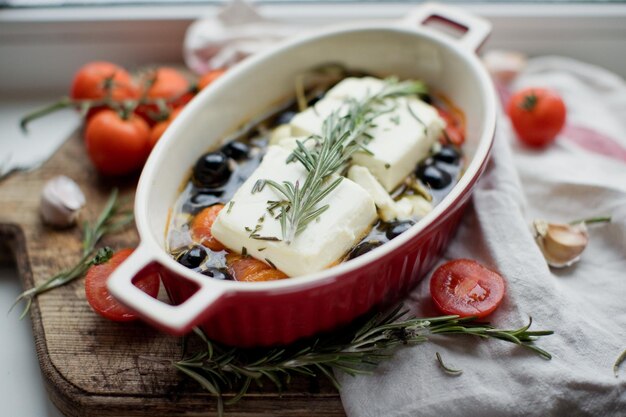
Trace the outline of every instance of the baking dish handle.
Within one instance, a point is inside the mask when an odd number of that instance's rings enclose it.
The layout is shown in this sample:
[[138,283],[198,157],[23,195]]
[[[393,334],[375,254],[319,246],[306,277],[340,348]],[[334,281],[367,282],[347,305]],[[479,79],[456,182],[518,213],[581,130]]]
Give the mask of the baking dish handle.
[[135,312],[142,318],[155,326],[175,335],[182,335],[188,332],[195,326],[205,319],[209,311],[225,292],[208,282],[210,280],[193,277],[185,277],[199,287],[192,296],[179,305],[171,305],[156,299],[145,293],[133,284],[134,280],[143,274],[164,269],[155,259],[152,251],[143,244],[136,248],[129,258],[117,267],[107,282],[107,286],[111,294],[119,301]]
[[426,3],[414,9],[401,23],[412,26],[420,26],[425,29],[437,32],[439,31],[424,24],[431,19],[438,20],[448,25],[465,31],[461,38],[457,40],[462,46],[472,51],[477,51],[486,40],[491,33],[492,27],[490,22],[480,17],[473,15],[458,8],[436,3]]

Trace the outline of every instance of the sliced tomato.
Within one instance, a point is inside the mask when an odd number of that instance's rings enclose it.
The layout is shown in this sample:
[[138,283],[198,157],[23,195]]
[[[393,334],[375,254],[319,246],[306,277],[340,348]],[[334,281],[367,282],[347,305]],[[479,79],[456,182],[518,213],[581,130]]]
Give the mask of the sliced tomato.
[[473,316],[481,318],[491,314],[502,302],[505,292],[505,285],[504,280],[500,274],[485,267],[475,261],[467,259],[459,259],[442,264],[433,274],[430,284],[430,290],[433,301],[439,310],[446,314],[458,315],[462,317]]
[[216,204],[204,209],[196,215],[191,224],[191,236],[194,241],[201,244],[214,251],[223,251],[225,248],[212,234],[211,230],[212,226],[215,221],[217,216],[224,206],[223,204]]
[[446,125],[444,132],[445,132],[443,139],[444,139],[444,143],[449,142],[456,146],[460,146],[464,143],[465,139],[465,127],[464,122],[460,116],[437,107],[437,110],[441,118],[445,121]]
[[226,259],[229,271],[237,281],[254,282],[278,280],[288,278],[288,276],[282,272],[261,261],[251,257],[233,253],[229,253],[226,257]]
[[[114,254],[107,262],[99,265],[94,265],[88,270],[85,280],[85,289],[87,300],[94,311],[100,315],[110,320],[122,322],[135,320],[138,317],[131,311],[114,299],[108,290],[106,284],[109,277],[116,268],[131,255],[134,249],[122,249]],[[133,284],[146,293],[155,298],[158,294],[160,278],[157,272],[151,272],[143,275],[134,281]]]

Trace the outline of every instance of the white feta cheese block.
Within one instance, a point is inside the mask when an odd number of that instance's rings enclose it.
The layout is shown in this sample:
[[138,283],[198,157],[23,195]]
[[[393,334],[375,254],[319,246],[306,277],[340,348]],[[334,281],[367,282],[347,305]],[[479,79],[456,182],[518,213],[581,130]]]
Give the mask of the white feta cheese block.
[[[387,100],[381,107],[394,109],[378,116],[375,120],[377,126],[367,131],[373,138],[366,146],[371,153],[359,152],[353,156],[354,163],[368,168],[388,192],[392,191],[409,175],[419,161],[427,156],[431,147],[440,135],[445,124],[434,107],[414,97],[401,97]],[[371,77],[346,79],[330,90],[326,97],[319,101],[315,105],[296,115],[290,122],[292,134],[298,136],[321,135],[323,121],[334,111],[346,107],[345,97],[362,98],[370,91],[384,87],[384,82]]]
[[362,100],[369,96],[379,93],[385,86],[385,81],[372,77],[363,77],[361,78],[351,77],[343,80],[337,84],[326,93],[325,97],[344,100],[348,98],[352,98],[358,100]]
[[422,218],[431,211],[432,211],[433,207],[432,203],[427,200],[422,196],[414,195],[409,195],[402,198],[395,203],[399,206],[404,208],[402,210],[409,210],[412,217],[417,218]]
[[[252,190],[259,179],[270,179],[280,183],[284,181],[303,183],[307,170],[298,162],[286,163],[290,151],[278,146],[270,146],[261,164],[239,189],[232,199],[220,213],[212,227],[212,234],[229,249],[240,252],[244,246],[248,254],[258,259],[274,265],[289,276],[298,276],[322,270],[339,261],[369,230],[377,218],[375,205],[369,194],[358,185],[346,178],[320,204],[330,206],[318,219],[313,221],[289,244],[283,241],[274,241],[266,239],[282,239],[280,222],[268,213],[268,201],[282,200],[282,196],[267,183],[262,190],[252,194]],[[258,238],[250,237],[255,232]]]
[[381,115],[375,119],[376,126],[367,132],[374,138],[365,146],[371,153],[358,152],[353,157],[353,163],[367,167],[387,191],[393,191],[415,168],[417,163],[428,155],[430,148],[440,135],[445,123],[433,107],[416,98],[399,98],[391,100],[395,106],[395,110]]
[[372,198],[378,210],[379,215],[382,220],[388,222],[395,220],[404,220],[412,218],[413,206],[409,204],[397,204],[388,193],[370,172],[367,168],[357,165],[353,165],[348,172],[347,177],[366,190]]
[[333,112],[346,106],[344,100],[329,98],[323,98],[323,99],[294,116],[289,123],[291,127],[291,134],[294,136],[301,136],[320,135],[322,131],[322,127],[324,120]]
[[275,128],[272,132],[270,137],[269,144],[271,145],[279,143],[283,139],[291,137],[291,126],[287,124],[283,124]]

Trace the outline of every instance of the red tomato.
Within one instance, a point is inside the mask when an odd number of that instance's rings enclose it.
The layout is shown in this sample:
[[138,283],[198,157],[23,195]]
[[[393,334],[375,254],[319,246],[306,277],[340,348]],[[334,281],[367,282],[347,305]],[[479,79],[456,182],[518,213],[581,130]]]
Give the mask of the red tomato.
[[557,93],[547,89],[541,88],[527,88],[519,91],[512,96],[507,106],[507,110],[513,126],[519,138],[523,142],[528,145],[535,147],[543,147],[553,142],[557,135],[564,126],[566,118],[566,108],[564,102]]
[[190,228],[192,239],[196,242],[200,243],[213,251],[220,251],[226,248],[212,235],[211,228],[217,216],[224,206],[223,204],[217,204],[206,208],[197,214],[193,220]]
[[111,97],[115,100],[134,99],[139,97],[139,90],[126,70],[112,63],[106,62],[92,62],[81,67],[74,77],[71,88],[70,96],[74,99],[100,99],[105,97],[107,92],[105,86],[106,80],[111,78]]
[[465,130],[464,121],[460,117],[456,117],[450,112],[448,112],[440,108],[436,108],[441,118],[446,122],[445,133],[444,139],[457,146],[461,146],[465,140]]
[[142,167],[150,152],[150,128],[144,120],[133,114],[126,120],[122,119],[118,113],[110,109],[106,109],[99,112],[88,121],[85,133],[86,149],[90,159],[100,173],[107,175],[125,175],[138,170]]
[[226,70],[224,69],[220,69],[216,70],[213,70],[206,73],[201,76],[198,82],[198,89],[201,90],[208,86],[210,84],[226,72]]
[[473,316],[481,318],[490,314],[501,304],[505,291],[504,279],[497,273],[484,267],[475,261],[467,259],[459,259],[442,264],[433,274],[430,284],[430,293],[437,308],[446,314],[458,315],[462,317]]
[[[108,262],[98,265],[94,265],[88,270],[85,280],[85,289],[87,300],[90,305],[95,312],[108,319],[115,321],[131,321],[137,318],[134,313],[129,310],[114,299],[107,289],[106,284],[109,277],[118,266],[131,255],[134,249],[124,249],[115,253]],[[156,298],[159,289],[160,281],[159,273],[151,272],[143,275],[134,281],[134,285],[151,296]]]
[[263,262],[254,258],[233,253],[226,255],[226,259],[229,271],[237,281],[252,282],[256,282],[278,280],[288,278],[282,271],[275,269]]
[[[147,99],[164,99],[169,101],[168,108],[173,109],[182,106],[189,102],[193,97],[189,81],[177,69],[166,67],[159,67],[147,77],[153,78],[153,82],[144,93]],[[137,107],[136,113],[140,115],[150,123],[154,123],[152,113],[158,113],[159,107],[153,104],[145,104]]]
[[157,123],[152,127],[150,135],[150,148],[153,148],[156,144],[165,131],[176,117],[182,111],[183,107],[179,107],[170,113],[169,117],[165,120]]

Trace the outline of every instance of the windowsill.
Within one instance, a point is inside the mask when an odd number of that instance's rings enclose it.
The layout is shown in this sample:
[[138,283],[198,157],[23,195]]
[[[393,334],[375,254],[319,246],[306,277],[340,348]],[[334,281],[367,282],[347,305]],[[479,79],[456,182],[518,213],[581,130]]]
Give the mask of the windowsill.
[[[24,95],[32,92],[56,94],[64,92],[75,69],[87,61],[97,59],[111,60],[131,68],[157,63],[182,62],[182,45],[186,29],[198,17],[214,14],[219,10],[219,6],[186,4],[177,6],[64,7],[60,8],[0,9],[0,54],[3,58],[0,68],[0,91]],[[468,4],[462,6],[465,10],[484,16],[493,23],[493,33],[486,47],[520,50],[531,55],[565,55],[605,67],[619,74],[626,75],[626,5],[606,4],[579,4],[575,5],[543,4]],[[405,15],[415,4],[365,2],[360,4],[271,4],[260,6],[261,13],[271,19],[282,20],[304,25],[325,25],[360,19],[391,21]]]

